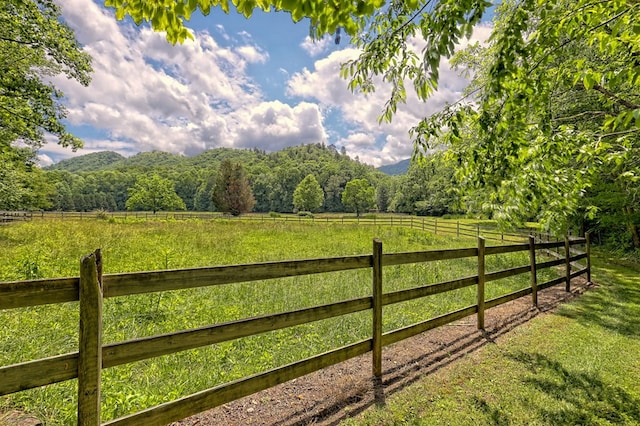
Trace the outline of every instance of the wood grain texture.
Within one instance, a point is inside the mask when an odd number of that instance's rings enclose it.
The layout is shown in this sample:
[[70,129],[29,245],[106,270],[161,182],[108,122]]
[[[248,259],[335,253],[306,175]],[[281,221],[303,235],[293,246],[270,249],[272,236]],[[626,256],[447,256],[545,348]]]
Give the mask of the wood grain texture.
[[127,416],[104,423],[104,426],[136,426],[140,425],[151,426],[160,426],[226,403],[288,381],[366,353],[372,350],[372,340],[366,340],[291,364],[216,387]]

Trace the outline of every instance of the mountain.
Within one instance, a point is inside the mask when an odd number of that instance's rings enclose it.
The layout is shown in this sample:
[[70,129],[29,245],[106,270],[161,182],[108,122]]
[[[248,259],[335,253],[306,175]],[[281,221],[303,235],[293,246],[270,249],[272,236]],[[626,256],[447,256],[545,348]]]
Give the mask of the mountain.
[[406,159],[397,163],[389,165],[379,167],[376,169],[388,175],[399,175],[406,174],[409,168],[412,159]]
[[110,151],[103,151],[101,152],[91,153],[84,155],[63,160],[58,163],[45,167],[44,170],[66,170],[73,173],[96,171],[104,169],[113,164],[125,160],[125,157],[117,153]]
[[50,182],[57,187],[50,201],[52,210],[73,210],[86,211],[101,209],[114,211],[125,209],[130,190],[141,175],[157,174],[162,178],[170,180],[177,194],[184,202],[188,210],[208,211],[213,209],[211,193],[220,164],[226,159],[242,164],[251,183],[256,203],[253,211],[266,212],[294,212],[293,195],[298,184],[309,174],[313,174],[325,193],[324,211],[337,212],[346,210],[340,198],[346,184],[354,179],[367,179],[374,185],[386,177],[373,167],[359,162],[340,152],[333,147],[319,143],[296,146],[270,153],[257,149],[214,148],[192,157],[183,156],[159,151],[142,153],[126,158],[120,156],[114,157],[113,153],[90,154],[61,162],[45,171]]

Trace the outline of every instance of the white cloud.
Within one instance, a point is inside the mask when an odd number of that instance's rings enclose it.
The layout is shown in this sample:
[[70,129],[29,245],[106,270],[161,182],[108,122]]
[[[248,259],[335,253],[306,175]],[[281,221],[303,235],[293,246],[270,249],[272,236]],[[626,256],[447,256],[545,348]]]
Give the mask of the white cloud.
[[[378,124],[378,120],[390,95],[390,87],[379,78],[375,80],[376,92],[365,95],[360,93],[352,93],[347,87],[348,82],[339,77],[340,65],[358,56],[359,51],[355,49],[342,49],[316,61],[312,70],[306,68],[292,75],[288,82],[287,93],[291,96],[318,101],[322,108],[338,109],[341,117],[354,132],[341,138],[335,143],[346,147],[350,157],[358,156],[360,160],[377,166],[397,162],[410,156],[413,149],[408,133],[421,119],[439,111],[447,104],[459,100],[468,82],[451,69],[448,60],[442,59],[439,70],[440,74],[439,89],[425,102],[419,100],[410,83],[406,83],[407,91],[406,103],[399,105],[392,122]],[[478,27],[473,34],[471,42],[487,40],[491,27],[484,25]],[[414,38],[409,41],[416,51],[420,51],[425,42],[420,39]]]
[[[91,85],[86,88],[71,80],[57,78],[53,81],[65,94],[69,122],[75,126],[92,127],[107,135],[107,140],[87,140],[81,154],[118,146],[118,152],[134,152],[156,150],[192,155],[209,148],[257,146],[268,151],[304,142],[318,142],[326,136],[318,106],[304,102],[291,106],[278,102],[266,102],[264,92],[247,73],[248,64],[263,64],[270,60],[269,54],[253,42],[251,34],[239,31],[237,40],[232,39],[221,24],[215,27],[221,39],[229,42],[230,47],[221,46],[207,31],[195,32],[195,40],[175,45],[168,44],[163,34],[154,32],[147,28],[137,29],[116,21],[112,14],[95,3],[84,0],[60,0],[65,20],[76,32],[78,40],[92,57],[94,71]],[[54,154],[58,158],[76,155],[67,150],[58,150],[49,144],[41,151],[51,159]]]
[[247,46],[242,46],[237,49],[238,54],[244,58],[247,62],[252,63],[265,63],[269,57],[268,53],[262,51],[254,46],[245,45]]
[[[264,50],[247,31],[227,32],[223,25],[210,25],[211,32],[194,32],[195,40],[173,46],[167,42],[163,34],[117,22],[112,14],[93,1],[81,0],[60,0],[64,18],[75,31],[79,41],[92,56],[94,71],[92,84],[87,88],[61,77],[53,81],[65,94],[69,124],[97,129],[96,136],[89,137],[79,154],[101,150],[113,150],[126,155],[145,150],[160,150],[180,154],[192,155],[214,147],[258,147],[270,151],[297,144],[324,141],[346,147],[350,155],[370,164],[380,165],[398,161],[409,156],[412,150],[407,131],[420,120],[459,98],[466,82],[449,69],[447,60],[441,64],[440,90],[427,102],[419,102],[414,92],[408,91],[407,104],[400,105],[392,123],[378,124],[377,120],[389,95],[389,87],[377,82],[378,91],[367,96],[350,93],[346,81],[339,77],[340,64],[357,56],[359,52],[351,47],[338,50],[325,56],[334,40],[330,36],[314,42],[309,38],[291,43],[302,47],[309,56],[319,58],[306,68],[296,71],[286,59],[274,65],[276,51]],[[71,151],[47,144],[42,151],[43,162],[74,155]],[[284,96],[267,92],[274,77],[287,79],[287,104]],[[473,40],[486,40],[490,26],[480,26],[474,31]],[[271,74],[262,74],[263,87],[248,73],[257,69],[270,70]],[[329,118],[338,120],[337,126],[329,129]],[[411,42],[419,50],[421,41],[414,38]]]
[[316,57],[328,50],[333,40],[330,37],[326,36],[321,39],[317,40],[307,36],[300,45],[302,49],[306,51],[308,55],[312,57]]
[[130,142],[107,139],[85,139],[83,148],[74,152],[71,149],[62,147],[52,140],[48,140],[46,144],[41,148],[38,155],[39,161],[39,165],[43,167],[53,164],[55,159],[75,157],[91,153],[106,151],[111,151],[116,152],[126,157],[136,154],[137,150],[132,150]]
[[237,131],[236,146],[242,148],[247,148],[268,146],[273,150],[279,150],[289,146],[319,142],[326,139],[326,135],[322,122],[322,116],[316,104],[304,102],[292,107],[279,101],[264,102],[250,110],[240,111],[236,115],[240,124]]

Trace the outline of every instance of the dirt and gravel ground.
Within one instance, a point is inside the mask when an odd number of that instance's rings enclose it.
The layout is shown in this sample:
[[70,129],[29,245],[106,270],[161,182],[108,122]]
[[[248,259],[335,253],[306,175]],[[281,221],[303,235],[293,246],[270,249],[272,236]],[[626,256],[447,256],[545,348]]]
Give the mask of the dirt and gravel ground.
[[468,317],[455,323],[430,331],[387,347],[383,348],[383,375],[381,380],[373,379],[371,373],[371,355],[367,354],[199,414],[172,424],[174,426],[217,425],[278,425],[337,425],[343,420],[357,415],[372,405],[383,403],[385,398],[419,380],[422,376],[430,374],[451,364],[469,354],[480,350],[488,344],[499,344],[501,338],[519,326],[537,316],[546,314],[566,302],[580,295],[590,287],[585,280],[580,278],[572,281],[572,292],[565,292],[563,285],[541,291],[538,296],[538,307],[533,309],[530,297],[525,297],[485,311],[485,331],[477,330],[475,316]]

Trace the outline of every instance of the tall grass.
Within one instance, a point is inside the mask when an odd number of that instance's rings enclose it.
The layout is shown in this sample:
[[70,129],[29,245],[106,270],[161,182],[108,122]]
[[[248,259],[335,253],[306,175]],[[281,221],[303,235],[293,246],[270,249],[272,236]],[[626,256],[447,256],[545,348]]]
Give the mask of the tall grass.
[[[351,225],[272,223],[239,223],[235,221],[150,221],[126,219],[90,220],[78,221],[38,221],[0,228],[0,281],[78,275],[79,258],[97,248],[102,248],[105,273],[166,269],[365,254],[371,253],[372,238],[382,238],[385,252],[413,251],[472,246],[475,240],[436,236],[414,229]],[[371,314],[364,312],[295,327],[113,368],[103,371],[103,421],[213,386],[323,352],[370,336]],[[151,294],[106,299],[104,305],[104,344],[259,315],[287,311],[371,294],[371,270],[331,273]],[[78,303],[0,311],[0,366],[77,350]],[[67,424],[75,422],[76,380],[0,398],[0,408],[16,407],[32,413],[52,424]],[[384,269],[384,292],[393,291],[477,274],[477,264],[474,258],[389,267]],[[476,303],[474,287],[386,307],[383,328],[387,331]],[[488,284],[488,298],[528,286],[528,275],[524,275]],[[488,266],[496,269],[528,264],[527,252],[491,257]]]

